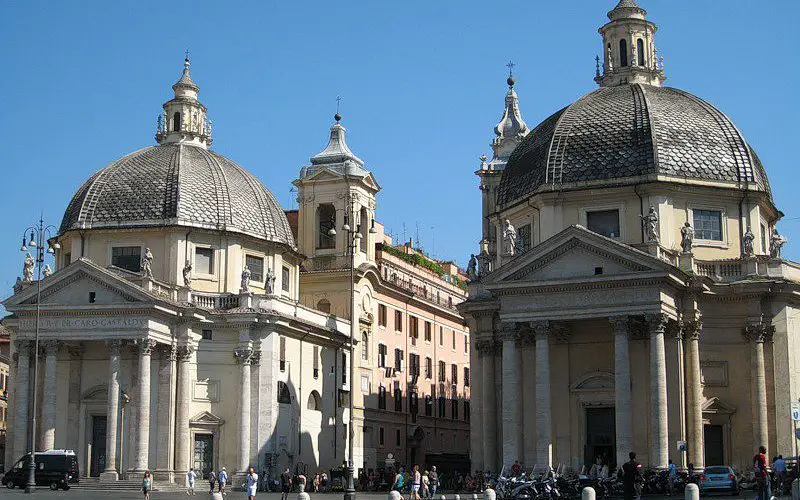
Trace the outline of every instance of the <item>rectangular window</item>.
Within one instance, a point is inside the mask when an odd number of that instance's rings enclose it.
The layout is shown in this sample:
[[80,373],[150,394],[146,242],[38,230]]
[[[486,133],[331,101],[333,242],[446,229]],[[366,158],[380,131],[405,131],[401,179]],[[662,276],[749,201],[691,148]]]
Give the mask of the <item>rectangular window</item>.
[[193,272],[200,274],[214,274],[214,254],[213,249],[204,247],[195,247],[195,257],[193,269]]
[[264,258],[248,255],[246,255],[246,265],[251,273],[251,281],[258,283],[264,282]]
[[440,418],[444,418],[446,414],[445,397],[441,394],[438,399],[438,415]]
[[465,388],[470,386],[470,371],[469,367],[464,367],[463,371],[464,375],[463,374],[464,380],[464,384]]
[[411,353],[409,356],[410,370],[410,374],[414,376],[419,376],[420,371],[419,360],[419,355]]
[[341,357],[342,374],[341,379],[342,377],[342,385],[347,384],[347,358],[346,353],[342,352]]
[[411,339],[411,344],[415,346],[418,338],[418,324],[419,326],[418,318],[413,316],[409,316],[409,335]]
[[456,420],[458,419],[458,400],[456,399],[452,399],[451,402],[451,419]]
[[429,321],[425,321],[424,326],[424,340],[427,342],[431,342],[432,339],[431,324]]
[[128,270],[134,272],[140,272],[141,268],[141,247],[137,246],[127,246],[125,247],[112,247],[112,260],[111,264],[116,267]]
[[613,210],[592,211],[586,213],[587,221],[587,228],[592,231],[607,237],[616,238],[620,237],[620,229],[619,210],[615,209]]
[[718,241],[722,241],[722,215],[720,211],[704,210],[693,210],[694,230],[695,239]]
[[203,329],[202,332],[202,339],[205,340],[212,340],[212,330],[208,329]]
[[470,405],[469,401],[464,400],[464,420],[467,422],[471,421],[470,420]]
[[290,272],[289,268],[284,266],[282,269],[282,290],[286,292],[290,292]]
[[403,405],[402,390],[396,386],[394,392],[394,410],[397,412],[403,412]]
[[452,349],[455,350],[456,348],[456,331],[454,330],[452,330]]
[[400,349],[395,349],[395,362],[394,367],[397,372],[402,372],[404,367],[404,352]]
[[426,357],[425,360],[425,378],[427,379],[431,379],[432,377],[432,360],[430,357]]
[[443,346],[443,327],[440,326],[439,333],[439,345],[442,346]]
[[378,396],[378,408],[381,409],[385,410],[386,408],[386,389],[382,384],[380,387],[379,385]]
[[403,315],[401,311],[395,311],[395,316],[394,325],[395,331],[400,332],[404,331],[403,330]]
[[439,382],[444,382],[445,380],[445,373],[446,365],[444,361],[439,361],[438,366],[438,376]]
[[285,372],[286,368],[286,337],[279,337],[279,368],[281,372]]
[[452,384],[457,384],[458,382],[458,368],[456,364],[452,364],[451,367],[451,380]]
[[761,250],[762,254],[766,254],[767,252],[767,229],[765,225],[761,223],[760,227],[761,245]]
[[401,447],[401,433],[400,429],[396,429],[396,447]]
[[532,224],[521,225],[517,230],[517,245],[516,252],[519,253],[525,252],[531,248],[532,240],[531,236],[532,234]]
[[432,416],[433,412],[433,401],[432,396],[425,396],[425,402],[424,400],[425,408],[425,415],[428,416]]
[[385,444],[385,430],[383,427],[379,427],[379,444],[380,446],[384,446]]
[[318,380],[319,376],[319,346],[314,346],[313,349],[313,378]]
[[380,327],[386,327],[387,321],[387,307],[383,304],[379,304],[378,307],[378,323]]
[[464,337],[464,353],[467,354],[468,354],[469,337],[465,332]]
[[384,344],[379,344],[378,349],[379,347],[378,354],[378,367],[382,368],[386,368],[387,364],[387,346]]

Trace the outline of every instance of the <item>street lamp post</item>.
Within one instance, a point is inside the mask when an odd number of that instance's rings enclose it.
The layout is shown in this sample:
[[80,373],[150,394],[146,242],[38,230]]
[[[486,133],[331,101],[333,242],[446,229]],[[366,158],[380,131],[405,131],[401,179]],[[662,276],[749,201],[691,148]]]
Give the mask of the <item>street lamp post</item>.
[[[355,500],[356,496],[355,484],[354,453],[354,442],[355,432],[353,423],[355,382],[355,346],[358,323],[355,317],[355,251],[359,247],[362,236],[361,231],[361,222],[356,223],[355,211],[352,201],[352,197],[348,195],[344,215],[344,220],[342,228],[345,234],[346,250],[349,255],[349,269],[350,273],[349,286],[349,302],[350,336],[349,354],[350,362],[349,371],[350,383],[348,427],[348,461],[345,469],[346,483],[344,494],[344,500]],[[373,219],[370,226],[369,234],[376,234]],[[332,227],[328,232],[329,237],[335,237],[336,231]],[[354,226],[349,225],[352,219]]]
[[[27,246],[33,247],[36,252],[35,262],[37,269],[37,291],[36,310],[35,333],[33,354],[34,362],[33,375],[30,379],[32,388],[28,389],[33,393],[30,399],[31,415],[29,419],[29,436],[28,449],[30,456],[28,467],[28,476],[25,489],[25,493],[32,493],[35,488],[35,442],[37,419],[37,391],[38,363],[40,315],[41,282],[45,256],[45,244],[48,244],[47,253],[54,254],[56,249],[60,249],[60,244],[56,241],[51,246],[49,242],[57,228],[51,225],[45,226],[41,215],[38,223],[28,228],[23,232],[21,252],[28,252]],[[29,232],[30,238],[26,241],[26,236]]]

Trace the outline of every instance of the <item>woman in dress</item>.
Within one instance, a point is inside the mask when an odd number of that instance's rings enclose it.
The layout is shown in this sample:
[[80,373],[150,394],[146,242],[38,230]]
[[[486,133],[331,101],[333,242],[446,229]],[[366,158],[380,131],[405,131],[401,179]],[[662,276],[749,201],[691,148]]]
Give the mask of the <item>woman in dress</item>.
[[150,500],[150,493],[152,489],[152,480],[151,475],[149,470],[146,470],[143,477],[142,486],[143,495],[145,500]]

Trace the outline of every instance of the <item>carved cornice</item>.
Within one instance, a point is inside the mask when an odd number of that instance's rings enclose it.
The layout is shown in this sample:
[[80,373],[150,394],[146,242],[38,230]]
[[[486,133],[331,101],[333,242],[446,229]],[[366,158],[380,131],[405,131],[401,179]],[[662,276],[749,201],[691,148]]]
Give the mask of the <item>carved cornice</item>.
[[252,361],[254,351],[250,348],[238,348],[234,350],[233,354],[237,362],[238,363],[244,365],[250,365]]
[[660,277],[654,278],[651,277],[647,278],[634,278],[622,280],[589,282],[579,283],[568,283],[557,285],[549,285],[527,286],[508,288],[495,288],[498,284],[493,284],[491,290],[494,295],[498,296],[521,295],[527,295],[541,293],[558,293],[580,291],[584,291],[607,290],[645,286],[659,286],[663,284],[667,281],[666,277]]
[[189,345],[182,345],[177,347],[176,358],[178,362],[187,362],[191,357],[194,351],[194,347]]

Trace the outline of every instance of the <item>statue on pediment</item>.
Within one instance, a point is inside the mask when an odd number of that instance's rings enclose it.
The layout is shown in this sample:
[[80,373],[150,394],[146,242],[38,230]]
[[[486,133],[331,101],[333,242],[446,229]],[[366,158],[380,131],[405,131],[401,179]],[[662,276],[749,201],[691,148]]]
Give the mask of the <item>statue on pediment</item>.
[[35,262],[30,253],[27,253],[24,261],[23,270],[23,282],[29,282],[33,281]]

